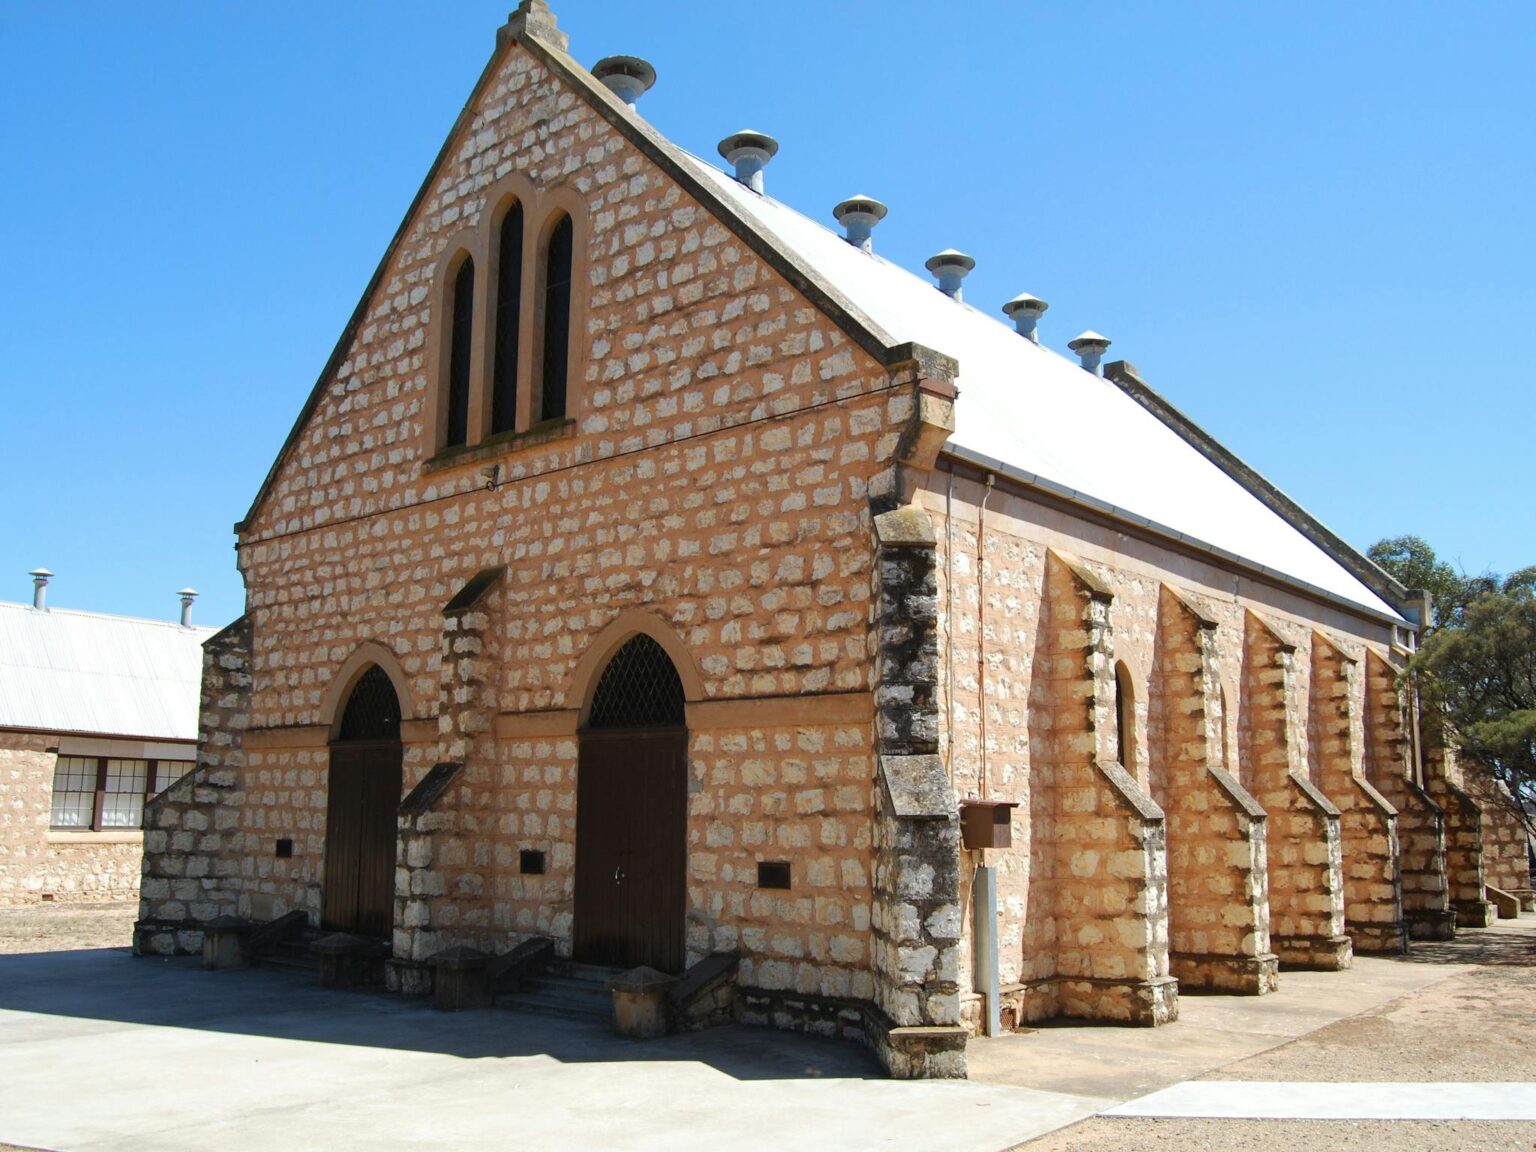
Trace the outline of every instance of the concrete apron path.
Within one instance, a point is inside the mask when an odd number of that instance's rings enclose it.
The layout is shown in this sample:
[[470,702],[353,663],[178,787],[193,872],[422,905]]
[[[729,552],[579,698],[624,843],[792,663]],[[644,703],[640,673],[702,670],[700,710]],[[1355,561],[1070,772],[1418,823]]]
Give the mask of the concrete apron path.
[[1468,1120],[1475,1121],[1536,1120],[1536,1084],[1506,1082],[1285,1082],[1200,1080],[1179,1084],[1104,1111],[1103,1116],[1125,1117],[1335,1120]]
[[494,1010],[449,1014],[397,997],[320,989],[301,976],[273,970],[202,972],[194,960],[133,959],[120,949],[0,956],[0,1142],[53,1150],[268,1150],[275,1147],[386,1150],[442,1146],[470,1152],[486,1149],[783,1149],[788,1148],[1001,1150],[1091,1115],[1114,1101],[1005,1083],[889,1081],[865,1052],[850,1044],[757,1029],[728,1028],[645,1043],[621,1040],[600,1026]]
[[1331,1023],[1367,1011],[1433,983],[1472,970],[1471,964],[1356,957],[1352,968],[1342,972],[1282,971],[1278,992],[1258,997],[1180,994],[1178,1021],[1157,1029],[1091,1025],[1074,1021],[1054,1021],[1030,1032],[970,1042],[967,1061],[973,1083],[1022,1086],[1069,1095],[1106,1098],[1119,1104],[1191,1079],[1288,1042]]

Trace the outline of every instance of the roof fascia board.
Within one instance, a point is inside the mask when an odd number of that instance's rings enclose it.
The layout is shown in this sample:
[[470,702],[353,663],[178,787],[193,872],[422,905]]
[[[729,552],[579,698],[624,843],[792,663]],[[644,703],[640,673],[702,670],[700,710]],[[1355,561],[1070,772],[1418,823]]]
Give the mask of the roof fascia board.
[[1406,618],[1407,590],[1398,581],[1334,532],[1150,387],[1128,361],[1117,361],[1105,366],[1104,375],[1227,475],[1402,614],[1408,627],[1414,627]]
[[181,744],[195,749],[198,738],[170,735],[156,735],[140,733],[107,732],[59,727],[37,727],[9,724],[0,724],[0,733],[17,733],[31,735],[54,736],[147,743]]
[[991,473],[1020,496],[1068,512],[1089,521],[1116,528],[1144,540],[1199,559],[1213,558],[1258,580],[1324,603],[1358,618],[1377,624],[1400,627],[1412,625],[1405,619],[1388,615],[1172,528],[973,450],[950,444],[944,448],[939,467],[954,473],[956,463],[982,474]]

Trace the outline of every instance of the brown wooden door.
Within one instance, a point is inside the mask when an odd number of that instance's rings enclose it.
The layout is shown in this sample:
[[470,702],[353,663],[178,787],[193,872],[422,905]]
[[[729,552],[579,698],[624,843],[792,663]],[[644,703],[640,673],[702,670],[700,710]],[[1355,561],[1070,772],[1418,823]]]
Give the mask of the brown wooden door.
[[687,731],[669,730],[587,732],[581,737],[578,778],[574,955],[578,961],[628,968],[644,964],[670,974],[683,971],[686,880]]
[[397,822],[402,784],[402,755],[399,743],[332,744],[330,754],[322,923],[327,928],[386,939],[392,933]]

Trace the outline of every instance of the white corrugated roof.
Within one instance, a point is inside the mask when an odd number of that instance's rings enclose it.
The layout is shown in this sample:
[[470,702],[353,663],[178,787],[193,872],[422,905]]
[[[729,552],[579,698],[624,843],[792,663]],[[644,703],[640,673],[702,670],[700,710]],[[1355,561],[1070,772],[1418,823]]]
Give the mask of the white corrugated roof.
[[41,611],[24,604],[0,602],[0,726],[155,739],[195,739],[197,734],[203,643],[216,629],[181,627],[177,623],[52,608]]
[[1021,337],[1011,325],[942,294],[931,281],[847,243],[839,234],[768,197],[754,193],[706,161],[677,149],[679,160],[852,303],[896,342],[916,342],[952,357],[959,363],[956,427],[950,446],[992,459],[1360,605],[1396,618],[1398,614],[1345,568],[1110,381],[1084,371],[1076,362]]

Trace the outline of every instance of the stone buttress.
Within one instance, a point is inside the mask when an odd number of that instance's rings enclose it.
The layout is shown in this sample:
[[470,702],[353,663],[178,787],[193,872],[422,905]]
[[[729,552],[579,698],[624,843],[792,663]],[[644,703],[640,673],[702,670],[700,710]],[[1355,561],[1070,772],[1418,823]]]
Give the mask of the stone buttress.
[[1340,812],[1308,777],[1305,696],[1297,682],[1296,647],[1252,611],[1245,613],[1244,674],[1240,698],[1246,736],[1239,749],[1243,777],[1268,814],[1267,847],[1271,946],[1284,966],[1330,970],[1349,968],[1352,958],[1352,943],[1345,931],[1345,905]]
[[1366,653],[1367,721],[1367,778],[1397,811],[1403,911],[1410,938],[1440,940],[1454,937],[1455,913],[1451,907],[1446,868],[1446,829],[1443,809],[1419,785],[1413,774],[1413,748],[1408,729],[1406,704],[1399,682],[1399,670],[1373,650]]
[[500,637],[506,630],[501,597],[505,570],[495,566],[473,575],[442,609],[437,720],[440,749],[438,763],[402,801],[398,819],[393,954],[386,974],[390,990],[411,993],[430,992],[429,958],[446,947],[470,942],[491,950],[509,926],[496,910],[506,861],[495,861],[498,814],[496,799],[502,783],[496,757],[495,719],[497,708],[496,688],[501,664]]
[[1030,1021],[1057,1015],[1145,1025],[1163,1024],[1177,1018],[1177,982],[1169,972],[1166,852],[1164,814],[1121,765],[1109,758],[1115,727],[1115,679],[1110,609],[1114,595],[1076,559],[1054,551],[1048,553],[1041,641],[1030,703],[1047,731],[1048,765],[1035,761],[1030,784],[1031,878],[1025,940],[1026,966],[1024,1009]]
[[1279,960],[1271,950],[1265,810],[1236,779],[1226,763],[1225,723],[1216,621],[1198,604],[1164,584],[1160,594],[1156,665],[1151,700],[1161,715],[1151,724],[1153,794],[1166,816],[1168,849],[1168,905],[1172,972],[1183,987],[1258,995],[1276,989]]
[[1400,953],[1407,947],[1406,926],[1403,919],[1397,810],[1364,776],[1364,688],[1359,658],[1347,653],[1321,632],[1312,633],[1312,721],[1315,735],[1311,742],[1314,780],[1340,811],[1345,884],[1346,929],[1357,952]]
[[1446,740],[1443,728],[1426,716],[1421,719],[1424,785],[1426,791],[1441,808],[1444,815],[1446,867],[1449,904],[1458,928],[1478,928],[1490,926],[1495,918],[1494,906],[1486,899],[1483,857],[1483,824],[1482,813],[1476,799],[1465,790],[1455,749]]
[[[867,1037],[892,1075],[901,1078],[964,1077],[966,1030],[960,1025],[959,974],[961,939],[959,809],[938,752],[938,627],[936,535],[930,516],[909,504],[882,513],[874,519],[876,554],[876,736],[878,772],[875,801],[872,938],[876,1019],[867,1024]],[[951,395],[920,380],[914,417],[899,454],[907,477],[898,481],[898,490],[909,489],[936,453],[953,422]]]

